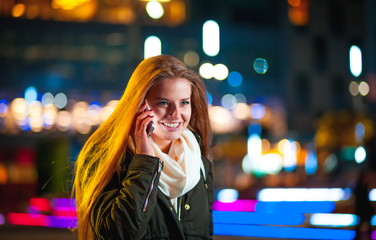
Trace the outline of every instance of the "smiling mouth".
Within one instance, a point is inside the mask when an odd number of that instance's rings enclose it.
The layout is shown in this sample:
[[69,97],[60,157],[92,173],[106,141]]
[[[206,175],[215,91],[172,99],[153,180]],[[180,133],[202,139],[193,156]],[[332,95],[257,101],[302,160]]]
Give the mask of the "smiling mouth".
[[180,122],[176,123],[163,123],[161,124],[168,128],[178,128],[176,127],[180,126],[181,123]]

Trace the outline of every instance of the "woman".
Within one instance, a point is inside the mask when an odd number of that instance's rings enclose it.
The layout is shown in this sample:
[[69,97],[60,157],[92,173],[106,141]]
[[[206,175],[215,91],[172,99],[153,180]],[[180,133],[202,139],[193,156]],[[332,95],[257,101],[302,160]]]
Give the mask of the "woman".
[[[212,239],[212,184],[213,180],[211,164],[207,159],[210,135],[210,129],[205,88],[201,79],[176,58],[166,55],[160,55],[142,61],[132,75],[124,93],[112,115],[98,128],[88,140],[79,154],[76,165],[76,174],[73,192],[76,198],[78,222],[79,239]],[[154,131],[150,128],[153,124]]]

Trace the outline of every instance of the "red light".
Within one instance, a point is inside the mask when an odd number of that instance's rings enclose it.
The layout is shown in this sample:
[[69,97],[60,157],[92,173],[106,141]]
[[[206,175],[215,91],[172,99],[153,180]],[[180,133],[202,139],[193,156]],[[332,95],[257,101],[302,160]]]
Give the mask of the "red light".
[[44,198],[31,198],[29,203],[30,207],[33,207],[39,210],[40,211],[49,211],[51,209],[51,205],[48,199]]
[[9,213],[8,216],[8,222],[14,225],[20,225],[39,226],[48,226],[49,222],[47,216],[42,214],[35,214],[17,213]]

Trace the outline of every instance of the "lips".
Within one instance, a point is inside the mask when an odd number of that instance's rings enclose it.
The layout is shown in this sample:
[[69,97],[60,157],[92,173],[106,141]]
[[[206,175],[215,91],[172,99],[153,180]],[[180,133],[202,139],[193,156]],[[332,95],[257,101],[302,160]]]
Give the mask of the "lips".
[[161,124],[165,126],[165,127],[173,129],[179,127],[181,123],[180,122],[170,123],[165,122]]

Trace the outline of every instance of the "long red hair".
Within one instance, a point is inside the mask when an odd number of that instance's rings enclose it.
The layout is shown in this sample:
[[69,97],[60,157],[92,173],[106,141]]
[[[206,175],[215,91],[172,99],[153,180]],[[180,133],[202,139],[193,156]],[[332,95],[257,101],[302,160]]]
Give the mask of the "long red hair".
[[208,155],[211,132],[208,113],[208,107],[206,91],[204,84],[198,75],[188,68],[181,61],[174,57],[166,55],[160,55],[143,60],[137,67],[133,73],[121,98],[114,111],[106,121],[92,134],[83,147],[76,162],[75,171],[75,177],[72,193],[76,200],[78,223],[78,233],[79,239],[93,239],[92,229],[90,223],[90,211],[95,201],[109,182],[115,172],[119,170],[121,160],[126,151],[131,128],[137,111],[143,102],[149,90],[161,80],[169,78],[183,78],[189,80],[192,85],[191,101],[192,111],[191,119],[188,127],[194,132],[199,135],[201,139],[200,143],[201,151],[204,156]]

